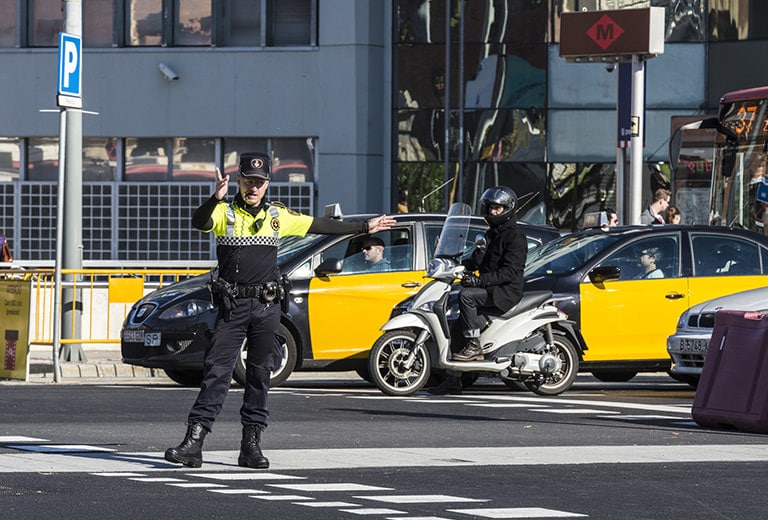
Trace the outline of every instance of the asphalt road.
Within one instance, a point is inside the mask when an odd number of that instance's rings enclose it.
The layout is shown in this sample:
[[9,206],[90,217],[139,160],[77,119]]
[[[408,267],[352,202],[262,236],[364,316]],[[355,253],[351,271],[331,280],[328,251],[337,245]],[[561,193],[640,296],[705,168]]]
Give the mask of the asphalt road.
[[768,439],[761,435],[700,429],[690,418],[693,390],[666,377],[639,377],[627,384],[604,384],[582,375],[572,389],[562,396],[546,398],[511,390],[498,383],[483,380],[460,396],[439,397],[422,394],[407,398],[386,397],[361,380],[294,379],[271,393],[272,421],[263,438],[263,447],[273,466],[268,470],[247,470],[236,465],[240,433],[238,413],[243,390],[233,388],[213,432],[206,438],[204,467],[193,470],[164,462],[162,452],[182,439],[186,414],[197,393],[168,382],[58,385],[0,384],[0,515],[5,519],[36,519],[54,514],[65,518],[96,519],[260,517],[302,519],[384,518],[430,519],[505,518],[696,519],[764,518],[768,503],[763,490],[768,470]]

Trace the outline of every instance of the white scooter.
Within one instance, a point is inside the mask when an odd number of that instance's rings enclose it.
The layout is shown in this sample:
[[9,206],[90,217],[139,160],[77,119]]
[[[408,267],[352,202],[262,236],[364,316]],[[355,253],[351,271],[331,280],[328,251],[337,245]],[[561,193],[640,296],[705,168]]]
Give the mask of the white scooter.
[[402,313],[394,316],[380,328],[385,332],[374,344],[369,355],[369,373],[376,386],[385,394],[398,396],[411,395],[424,387],[433,369],[460,372],[471,380],[479,374],[495,374],[511,387],[523,387],[541,395],[557,395],[568,389],[576,377],[582,352],[586,348],[583,339],[573,323],[554,304],[551,291],[528,292],[514,308],[501,315],[486,315],[487,325],[481,330],[480,341],[484,356],[482,361],[452,361],[452,352],[460,349],[459,344],[452,350],[451,323],[458,317],[457,305],[449,305],[449,298],[455,281],[460,280],[466,269],[460,262],[476,244],[468,239],[470,206],[456,202],[450,209],[435,254],[428,267],[426,277],[433,279],[408,301]]

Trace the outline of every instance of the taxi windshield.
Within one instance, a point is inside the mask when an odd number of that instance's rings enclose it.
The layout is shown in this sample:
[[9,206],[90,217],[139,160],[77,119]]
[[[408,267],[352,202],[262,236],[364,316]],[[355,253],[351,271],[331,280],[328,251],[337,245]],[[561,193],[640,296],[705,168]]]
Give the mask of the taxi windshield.
[[611,234],[596,233],[584,235],[568,235],[547,243],[529,252],[524,275],[526,277],[558,275],[566,274],[577,270],[620,238],[619,234]]

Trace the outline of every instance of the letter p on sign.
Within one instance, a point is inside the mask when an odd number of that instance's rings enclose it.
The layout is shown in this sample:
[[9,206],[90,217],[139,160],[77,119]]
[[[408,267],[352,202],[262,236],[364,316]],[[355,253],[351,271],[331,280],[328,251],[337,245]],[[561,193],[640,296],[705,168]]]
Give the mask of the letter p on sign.
[[81,59],[82,55],[81,46],[81,37],[74,35],[60,32],[59,43],[58,88],[57,93],[61,95],[77,97],[81,97]]

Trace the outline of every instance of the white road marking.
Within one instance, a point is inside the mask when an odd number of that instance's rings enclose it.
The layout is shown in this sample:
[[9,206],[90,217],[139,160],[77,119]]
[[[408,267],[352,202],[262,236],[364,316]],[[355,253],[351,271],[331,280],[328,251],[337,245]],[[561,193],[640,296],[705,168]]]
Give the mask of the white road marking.
[[429,495],[381,495],[359,496],[352,496],[356,499],[362,499],[389,503],[404,504],[408,503],[413,504],[442,503],[469,502],[487,502],[490,500],[484,499],[477,499],[446,495],[431,494]]
[[347,502],[335,501],[330,501],[328,502],[297,502],[296,504],[310,507],[325,508],[351,507],[359,507],[359,505],[357,504]]
[[610,411],[594,409],[584,408],[565,408],[561,409],[547,408],[532,408],[531,411],[537,412],[557,414],[577,414],[581,415],[601,413],[604,414],[619,414],[622,412],[616,411]]
[[115,449],[88,445],[74,445],[52,444],[46,444],[28,445],[5,445],[9,448],[25,451],[44,453],[64,453],[103,452],[115,452]]
[[523,408],[532,409],[547,408],[547,405],[541,405],[522,403],[473,403],[466,405],[469,406],[477,407],[500,408]]
[[167,477],[133,477],[128,479],[131,480],[140,482],[161,483],[184,482],[186,480],[177,478]]
[[249,497],[269,501],[288,501],[297,500],[301,501],[308,500],[314,500],[314,498],[306,496],[298,495],[258,495]]
[[198,483],[187,482],[185,483],[171,483],[168,485],[184,488],[220,488],[227,487],[223,484],[219,484],[200,482]]
[[393,488],[382,487],[358,484],[354,483],[328,483],[326,484],[267,484],[271,487],[274,487],[293,490],[294,491],[317,492],[350,491],[348,492],[373,491],[392,491]]
[[239,451],[205,451],[202,472],[163,462],[162,452],[70,454],[26,453],[12,453],[0,454],[0,473],[59,472],[65,473],[132,472],[184,471],[186,476],[234,481],[239,480],[273,481],[305,478],[277,473],[283,471],[324,469],[489,466],[501,465],[520,466],[617,463],[622,464],[646,463],[731,462],[768,462],[768,444],[705,444],[701,445],[622,445],[588,446],[456,447],[449,448],[366,448],[330,449],[267,450],[273,472],[252,471],[244,474],[236,464]]
[[21,436],[14,436],[10,435],[8,436],[0,436],[0,444],[15,442],[33,442],[37,443],[46,442],[51,442],[47,439],[44,439],[31,437]]
[[210,491],[216,493],[233,495],[238,494],[266,494],[269,492],[255,489],[244,489],[238,488],[234,489],[230,488],[226,488],[224,489],[210,489]]
[[540,405],[543,403],[556,404],[559,406],[578,405],[592,407],[629,409],[671,413],[685,414],[690,415],[691,411],[691,405],[656,405],[650,404],[607,401],[579,399],[555,398],[550,398],[539,396],[524,397],[520,396],[488,395],[462,395],[462,399],[472,399],[494,401],[503,401],[522,402]]
[[447,511],[463,514],[471,515],[477,517],[497,519],[539,518],[564,518],[587,517],[588,515],[533,507],[535,508],[507,508],[485,509],[452,509]]
[[373,515],[396,514],[406,514],[406,512],[392,509],[382,508],[362,508],[360,509],[340,509],[341,513],[342,512],[350,513],[358,515]]

